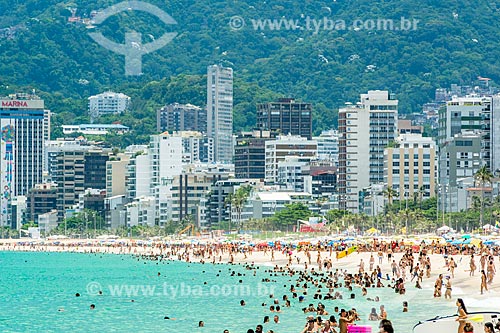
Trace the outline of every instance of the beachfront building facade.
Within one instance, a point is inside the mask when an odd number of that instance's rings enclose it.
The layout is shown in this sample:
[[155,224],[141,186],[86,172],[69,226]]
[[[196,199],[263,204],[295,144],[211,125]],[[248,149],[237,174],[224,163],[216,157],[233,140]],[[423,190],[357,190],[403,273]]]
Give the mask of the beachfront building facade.
[[17,196],[26,196],[34,185],[42,182],[43,171],[44,143],[49,139],[50,127],[50,111],[44,109],[44,101],[35,95],[23,94],[15,94],[0,98],[0,126],[1,130],[0,143],[0,168],[1,172],[0,181],[1,194],[0,199],[0,226],[11,226],[11,200]]
[[43,182],[48,183],[53,182],[57,173],[57,156],[60,152],[67,151],[86,151],[91,149],[95,149],[98,147],[86,144],[83,140],[67,139],[59,139],[55,140],[50,140],[45,142],[43,163]]
[[384,150],[384,182],[388,188],[392,188],[397,193],[396,197],[400,200],[404,200],[418,198],[420,201],[435,196],[436,186],[437,171],[436,160],[436,146],[434,140],[428,137],[424,137],[420,134],[403,134],[398,137],[393,147],[389,147]]
[[467,184],[463,179],[473,178],[476,172],[485,164],[485,160],[481,157],[482,143],[482,134],[475,132],[463,132],[455,135],[452,139],[447,141],[441,148],[439,156],[439,185],[437,193],[439,206],[443,212],[458,212],[470,205],[465,201],[467,188],[462,185]]
[[45,183],[41,184],[36,184],[29,192],[27,199],[27,208],[25,216],[25,221],[30,222],[38,223],[38,216],[45,213],[55,210],[57,211],[57,199],[58,195],[57,190],[57,186],[52,183]]
[[485,162],[488,168],[494,173],[500,172],[500,95],[489,96],[481,95],[468,95],[461,97],[453,96],[439,111],[438,144],[441,149],[448,142],[454,139],[457,134],[475,133],[481,136],[481,157]]
[[277,183],[278,179],[278,168],[280,162],[284,162],[287,158],[296,157],[299,162],[309,162],[317,158],[317,142],[300,136],[286,135],[288,136],[279,136],[274,140],[265,142],[265,179],[266,183],[273,184]]
[[157,111],[157,132],[165,132],[194,131],[203,133],[207,133],[207,113],[206,109],[190,104],[185,104],[173,103],[164,106]]
[[381,91],[375,90],[361,95],[360,101],[355,105],[349,105],[339,110],[339,154],[338,175],[339,207],[354,213],[360,212],[360,193],[372,184],[384,183],[384,149],[397,138],[398,99],[387,91]]
[[236,139],[234,158],[235,172],[235,177],[239,179],[258,179],[263,181],[265,177],[265,145],[266,141],[270,141],[276,139],[276,132],[261,130],[255,130],[251,132],[240,132]]
[[207,196],[207,199],[205,203],[206,207],[206,222],[207,226],[215,225],[221,222],[228,221],[231,217],[231,206],[228,200],[229,195],[234,193],[236,189],[242,186],[249,185],[255,188],[260,188],[262,184],[260,180],[248,179],[234,179],[236,178],[223,179],[218,175]]
[[247,201],[243,209],[241,216],[241,221],[247,221],[250,219],[257,219],[270,218],[277,212],[286,208],[286,205],[293,203],[302,203],[306,205],[311,201],[311,194],[304,192],[285,192],[269,191],[263,192],[255,191]]
[[232,163],[234,150],[233,129],[233,72],[232,68],[223,67],[219,65],[210,65],[207,70],[207,133],[214,141],[214,145],[215,149],[214,156],[215,161],[219,163]]
[[119,154],[111,156],[106,163],[106,197],[112,197],[121,195],[125,195],[127,191],[126,182],[127,168],[130,161],[130,156],[123,153],[119,153]]
[[126,186],[127,198],[131,200],[139,197],[150,196],[150,156],[148,153],[148,146],[144,145],[139,145],[130,150],[132,154],[129,162],[127,166]]
[[79,194],[84,192],[85,188],[85,151],[78,150],[76,151],[59,151],[55,159],[56,167],[56,174],[52,177],[57,186],[57,203],[58,219],[61,223],[74,209],[74,207],[78,202]]
[[107,185],[107,175],[106,164],[109,160],[112,153],[109,149],[92,149],[86,151],[84,155],[85,160],[84,165],[84,186],[86,190],[90,188],[95,189],[105,190]]
[[93,123],[100,117],[105,115],[109,115],[120,114],[126,111],[130,107],[131,99],[130,97],[122,93],[117,93],[110,91],[108,91],[97,95],[91,96],[87,99],[89,100],[88,107],[91,123]]
[[143,226],[152,226],[156,225],[157,218],[156,209],[156,201],[154,197],[147,196],[149,197],[140,197],[136,198],[131,202],[125,205],[126,211],[126,227],[130,228],[130,227],[142,225]]
[[275,131],[283,135],[288,135],[301,136],[311,140],[312,136],[312,104],[308,103],[298,102],[291,98],[282,98],[275,102],[262,103],[257,105],[257,128],[262,130]]

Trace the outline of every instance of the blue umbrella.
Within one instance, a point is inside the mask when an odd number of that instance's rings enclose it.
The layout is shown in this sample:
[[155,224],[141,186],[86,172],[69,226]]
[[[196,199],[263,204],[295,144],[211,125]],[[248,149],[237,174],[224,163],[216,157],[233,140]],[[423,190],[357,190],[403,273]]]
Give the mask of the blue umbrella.
[[455,240],[450,243],[453,245],[458,245],[462,244],[462,240]]

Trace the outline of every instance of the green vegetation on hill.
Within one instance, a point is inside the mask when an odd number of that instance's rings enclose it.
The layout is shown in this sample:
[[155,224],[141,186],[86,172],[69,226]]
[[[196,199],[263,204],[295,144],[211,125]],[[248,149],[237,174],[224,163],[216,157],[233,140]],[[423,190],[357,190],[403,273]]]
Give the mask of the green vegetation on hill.
[[[142,33],[144,44],[160,37],[166,31],[178,32],[178,36],[162,49],[143,57],[143,75],[136,77],[124,76],[124,58],[101,47],[88,36],[89,29],[85,25],[66,21],[72,15],[68,8],[78,7],[76,16],[88,17],[92,11],[105,8],[120,1],[97,0],[83,3],[53,0],[0,0],[0,28],[17,27],[13,38],[0,37],[0,95],[14,92],[18,89],[25,91],[36,89],[47,101],[47,106],[55,112],[54,125],[86,121],[87,97],[105,90],[122,91],[134,99],[131,113],[119,118],[125,125],[134,126],[135,138],[144,138],[155,131],[155,110],[164,103],[185,102],[204,106],[206,92],[204,76],[208,65],[219,62],[235,69],[235,130],[252,127],[255,120],[255,103],[283,96],[292,96],[315,105],[315,132],[336,126],[336,109],[346,101],[357,102],[359,94],[371,89],[388,89],[397,94],[402,113],[418,112],[422,104],[432,99],[435,87],[447,87],[450,83],[469,84],[481,75],[500,83],[500,4],[493,1],[432,1],[391,0],[376,2],[366,0],[306,1],[281,0],[260,2],[247,0],[231,1],[147,0],[172,16],[179,24],[170,27],[146,12],[130,11],[115,15],[96,28],[113,41],[123,43],[125,32],[134,30]],[[397,27],[401,18],[419,20],[416,30],[407,31],[343,30],[321,30],[316,34],[305,27],[307,16],[316,20],[345,20],[347,29],[357,19],[394,19]],[[254,31],[251,19],[278,19],[295,19],[303,29]],[[230,28],[229,21],[235,15],[241,16],[247,24],[236,32]]]

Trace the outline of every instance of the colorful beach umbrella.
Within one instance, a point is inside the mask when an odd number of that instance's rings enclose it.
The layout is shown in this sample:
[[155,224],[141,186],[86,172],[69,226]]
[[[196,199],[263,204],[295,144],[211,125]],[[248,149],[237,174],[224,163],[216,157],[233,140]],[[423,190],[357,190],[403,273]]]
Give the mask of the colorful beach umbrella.
[[471,239],[470,242],[470,244],[474,246],[479,247],[479,246],[481,242],[481,240],[479,239]]

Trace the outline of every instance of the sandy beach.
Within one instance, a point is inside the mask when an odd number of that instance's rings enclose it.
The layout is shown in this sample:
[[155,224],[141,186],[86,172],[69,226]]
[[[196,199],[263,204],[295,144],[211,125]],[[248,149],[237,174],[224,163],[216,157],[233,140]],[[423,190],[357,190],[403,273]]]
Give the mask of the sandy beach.
[[[130,246],[109,246],[101,245],[98,240],[76,240],[67,239],[59,240],[57,245],[18,245],[19,239],[1,240],[0,251],[27,251],[97,253],[122,254],[153,256],[165,253],[160,248],[156,247],[136,245]],[[458,254],[447,256],[452,257],[457,264],[451,283],[453,288],[452,295],[452,301],[458,297],[472,297],[477,300],[477,304],[469,304],[469,306],[478,307],[488,304],[495,299],[500,300],[500,279],[496,277],[482,296],[480,290],[481,279],[479,255],[476,255],[476,263],[477,269],[474,276],[470,276],[469,269],[470,255],[462,255]],[[346,270],[350,273],[357,273],[362,259],[364,263],[364,270],[369,272],[369,265],[371,254],[375,257],[374,267],[380,266],[384,277],[391,272],[391,263],[384,252],[381,266],[376,252],[355,252],[341,259],[336,259],[336,252],[320,251],[321,260],[332,260],[332,270]],[[289,263],[289,258],[287,254],[277,250],[274,251],[274,260],[272,260],[272,252],[269,248],[267,251],[253,249],[255,250],[244,253],[239,251],[231,254],[227,251],[215,256],[216,262],[229,263],[253,264],[272,267],[276,265],[283,267]],[[424,275],[422,283],[422,292],[429,293],[429,298],[433,296],[434,283],[439,274],[451,277],[451,273],[445,265],[445,256],[441,254],[428,254],[431,264],[431,275],[429,279]],[[304,251],[292,250],[292,267],[298,270],[303,270],[308,259]],[[204,261],[208,264],[212,259],[199,257],[192,252],[199,248],[195,245],[190,245],[187,259],[191,262]],[[317,258],[318,251],[310,251],[311,263],[308,268],[318,270]],[[410,282],[411,277],[407,267],[406,272],[405,286],[407,290],[415,288],[415,281]],[[394,253],[392,258],[399,262],[404,253]],[[90,245],[75,245],[76,241],[82,244],[92,244]],[[495,266],[499,266],[499,261],[495,258]],[[419,254],[414,253],[415,261]],[[481,300],[489,300],[485,303]],[[179,258],[171,257],[175,260]],[[387,286],[387,281],[383,282]]]

